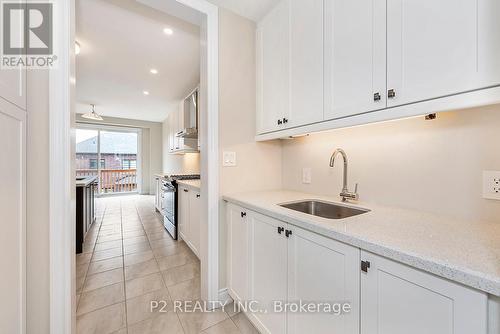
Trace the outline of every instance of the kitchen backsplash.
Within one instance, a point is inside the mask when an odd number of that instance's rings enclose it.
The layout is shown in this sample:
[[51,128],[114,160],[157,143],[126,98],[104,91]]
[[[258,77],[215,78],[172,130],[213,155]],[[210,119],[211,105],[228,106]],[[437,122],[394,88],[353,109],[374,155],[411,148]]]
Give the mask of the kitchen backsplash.
[[[340,159],[333,169],[329,168],[329,157],[336,148],[343,148],[349,157],[349,189],[353,191],[355,183],[359,183],[360,200],[385,205],[416,209],[462,218],[487,220],[500,222],[500,201],[482,199],[482,170],[500,170],[500,105],[467,110],[438,114],[437,120],[427,121],[421,117],[368,125],[312,135],[283,142],[282,151],[283,188],[314,193],[338,196],[342,186],[342,163]],[[312,179],[310,184],[302,184],[302,168],[311,168]]]

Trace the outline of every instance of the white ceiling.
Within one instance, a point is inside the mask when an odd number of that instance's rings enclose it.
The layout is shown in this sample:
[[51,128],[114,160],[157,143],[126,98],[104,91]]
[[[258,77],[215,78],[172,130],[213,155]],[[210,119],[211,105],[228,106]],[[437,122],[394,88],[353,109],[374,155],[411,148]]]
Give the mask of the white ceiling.
[[[107,116],[163,122],[170,110],[178,104],[199,82],[199,27],[152,9],[133,0],[76,0],[77,25],[76,30],[76,38],[81,46],[81,53],[77,56],[76,71],[76,85],[77,113],[89,112],[91,103],[96,104],[96,111],[103,116]],[[167,27],[174,31],[173,35],[167,36],[162,31]],[[149,72],[151,68],[157,69],[160,74],[154,75]],[[143,94],[144,89],[150,92],[149,97]]]
[[223,7],[232,11],[242,16],[250,19],[256,22],[260,20],[265,14],[277,4],[281,0],[207,0],[210,2],[218,6]]

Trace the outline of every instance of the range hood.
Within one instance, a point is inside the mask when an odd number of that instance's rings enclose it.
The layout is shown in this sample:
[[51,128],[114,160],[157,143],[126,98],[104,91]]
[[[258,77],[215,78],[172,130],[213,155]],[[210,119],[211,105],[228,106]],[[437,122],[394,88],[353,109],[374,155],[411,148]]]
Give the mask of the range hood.
[[176,133],[176,137],[182,138],[186,138],[197,139],[198,137],[198,89],[196,89],[184,100],[183,109],[180,116],[183,126],[182,130]]

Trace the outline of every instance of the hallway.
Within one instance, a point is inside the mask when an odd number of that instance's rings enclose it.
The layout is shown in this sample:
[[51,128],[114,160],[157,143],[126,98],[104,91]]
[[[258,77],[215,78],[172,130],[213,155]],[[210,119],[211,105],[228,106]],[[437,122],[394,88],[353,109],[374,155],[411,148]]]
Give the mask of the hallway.
[[[200,261],[183,241],[174,241],[164,229],[159,216],[154,212],[153,197],[133,195],[98,199],[97,220],[87,236],[83,253],[78,255],[76,260],[77,318],[77,334],[94,333],[98,334],[117,333],[121,334],[178,333],[258,333],[243,314],[231,312],[232,306],[226,305],[225,312],[219,309],[213,312],[176,312],[173,301],[195,301],[200,299]],[[159,301],[161,306],[151,310],[151,301]]]

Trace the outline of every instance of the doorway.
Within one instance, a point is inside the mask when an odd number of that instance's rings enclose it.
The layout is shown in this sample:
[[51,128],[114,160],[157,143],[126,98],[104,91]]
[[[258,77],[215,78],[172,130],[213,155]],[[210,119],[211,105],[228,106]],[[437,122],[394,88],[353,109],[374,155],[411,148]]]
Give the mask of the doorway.
[[141,157],[139,148],[140,134],[140,130],[128,128],[107,128],[89,125],[79,125],[76,130],[76,147],[75,162],[76,178],[98,175],[98,195],[129,194],[138,192],[141,186],[140,169],[140,161]]
[[[74,179],[75,111],[74,95],[75,81],[75,39],[74,35],[75,19],[75,1],[56,0],[58,6],[54,6],[54,23],[60,28],[55,30],[54,39],[55,51],[58,55],[58,67],[51,71],[49,77],[50,138],[49,143],[51,149],[50,174],[50,197],[51,201],[50,220],[50,260],[51,266],[50,287],[50,319],[51,333],[73,333],[75,328],[74,318],[76,297],[74,293],[75,264],[74,255],[74,227],[67,222],[74,222],[75,218],[73,191]],[[219,185],[218,99],[219,93],[218,80],[218,40],[219,28],[218,7],[205,0],[136,0],[155,9],[181,17],[185,16],[193,20],[198,20],[203,37],[202,50],[200,89],[206,92],[199,103],[207,110],[201,117],[201,148],[205,153],[201,160],[201,176],[206,180],[201,193],[203,200],[201,212],[206,222],[200,232],[207,237],[202,241],[200,247],[203,251],[201,262],[201,289],[202,299],[212,301],[219,300],[219,206],[220,202]]]

